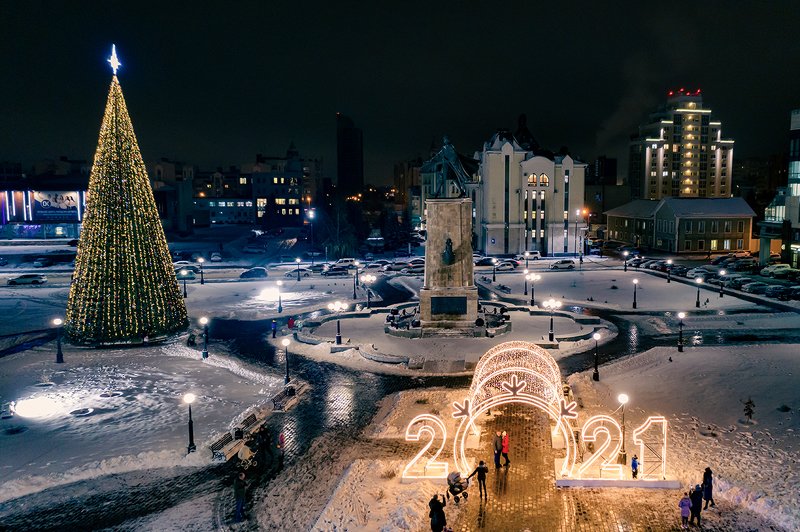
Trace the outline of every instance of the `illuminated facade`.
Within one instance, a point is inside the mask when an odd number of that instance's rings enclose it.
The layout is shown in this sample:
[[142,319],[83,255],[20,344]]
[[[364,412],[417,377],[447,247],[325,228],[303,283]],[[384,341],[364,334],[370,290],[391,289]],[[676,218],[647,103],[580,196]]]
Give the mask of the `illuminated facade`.
[[681,89],[669,92],[666,104],[650,116],[648,123],[639,127],[639,133],[631,138],[628,182],[632,190],[632,197],[643,199],[661,199],[667,197],[694,198],[724,198],[732,196],[733,149],[734,141],[722,137],[721,121],[712,120],[711,109],[704,108],[700,90],[690,91]]

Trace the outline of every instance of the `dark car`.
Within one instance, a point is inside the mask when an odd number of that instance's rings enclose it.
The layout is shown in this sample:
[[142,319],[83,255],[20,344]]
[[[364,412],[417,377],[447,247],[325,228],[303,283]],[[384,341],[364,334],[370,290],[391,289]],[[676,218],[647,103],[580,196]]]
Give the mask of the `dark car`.
[[475,261],[475,266],[492,266],[499,263],[496,258],[490,257],[484,257]]
[[320,264],[315,264],[308,267],[307,269],[313,272],[319,273],[323,271],[327,268],[329,267],[329,265],[325,263],[318,263]]
[[350,274],[348,267],[338,266],[332,266],[329,268],[321,272],[321,276],[349,276]]
[[239,277],[242,279],[255,278],[264,278],[268,277],[268,273],[265,267],[255,267],[241,273]]
[[72,239],[67,242],[67,245],[73,247],[77,247],[79,243],[79,239]]

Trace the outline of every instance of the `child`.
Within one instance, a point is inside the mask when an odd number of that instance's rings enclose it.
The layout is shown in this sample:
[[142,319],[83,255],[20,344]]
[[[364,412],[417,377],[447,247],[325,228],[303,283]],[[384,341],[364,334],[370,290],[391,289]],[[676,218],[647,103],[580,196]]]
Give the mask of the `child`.
[[679,506],[681,514],[681,529],[688,529],[688,520],[690,513],[690,509],[692,505],[687,492],[685,492],[683,498],[679,501]]

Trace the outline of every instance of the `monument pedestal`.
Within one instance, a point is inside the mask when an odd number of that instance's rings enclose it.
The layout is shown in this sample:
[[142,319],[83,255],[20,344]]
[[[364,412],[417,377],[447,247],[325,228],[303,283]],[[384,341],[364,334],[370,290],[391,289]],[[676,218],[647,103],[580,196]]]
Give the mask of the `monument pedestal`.
[[420,292],[420,310],[421,324],[423,328],[461,329],[474,328],[478,312],[478,293],[473,278],[472,233],[472,200],[467,198],[426,199],[426,255],[424,285]]

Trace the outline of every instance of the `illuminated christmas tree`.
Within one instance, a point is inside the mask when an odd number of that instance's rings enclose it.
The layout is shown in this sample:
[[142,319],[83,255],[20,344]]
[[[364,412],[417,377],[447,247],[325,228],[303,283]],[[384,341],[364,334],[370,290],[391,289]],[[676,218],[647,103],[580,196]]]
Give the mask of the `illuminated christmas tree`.
[[153,339],[181,330],[188,324],[186,307],[173,269],[171,258],[149,180],[116,73],[120,65],[114,47],[109,61],[114,71],[89,183],[86,208],[66,313],[65,330],[72,341],[82,344],[97,345],[142,342],[146,337]]

